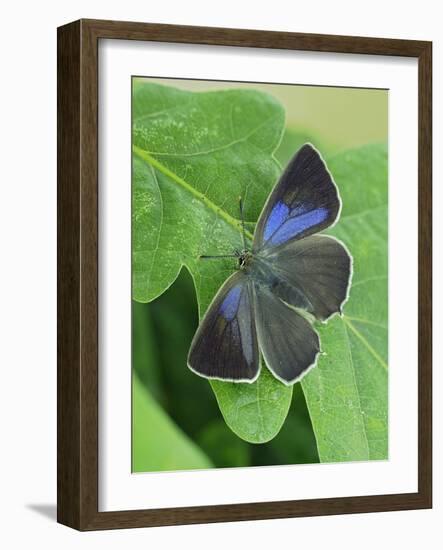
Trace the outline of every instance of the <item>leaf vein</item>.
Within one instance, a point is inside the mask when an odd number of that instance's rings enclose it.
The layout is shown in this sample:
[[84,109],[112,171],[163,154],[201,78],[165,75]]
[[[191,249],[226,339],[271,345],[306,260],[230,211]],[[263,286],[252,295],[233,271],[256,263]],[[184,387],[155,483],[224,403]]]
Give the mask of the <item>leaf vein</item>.
[[368,436],[366,427],[365,423],[363,419],[363,413],[360,398],[359,389],[356,378],[354,365],[351,346],[346,324],[343,322],[344,331],[348,345],[349,353],[351,364],[351,370],[357,398],[360,415],[360,419],[363,425],[363,431],[365,438],[367,450],[367,455],[369,459],[370,456],[370,452]]
[[344,317],[343,316],[343,320],[347,327],[349,327],[354,334],[366,347],[370,352],[385,369],[388,370],[388,365],[384,360],[359,331],[355,328],[353,324]]
[[[241,232],[242,228],[240,220],[233,217],[227,212],[213,202],[205,195],[194,188],[194,187],[179,176],[170,170],[156,159],[150,155],[147,151],[143,150],[136,146],[133,146],[133,151],[143,160],[167,176],[187,190],[223,219],[229,224]],[[248,230],[245,230],[245,236],[252,240],[253,236]]]

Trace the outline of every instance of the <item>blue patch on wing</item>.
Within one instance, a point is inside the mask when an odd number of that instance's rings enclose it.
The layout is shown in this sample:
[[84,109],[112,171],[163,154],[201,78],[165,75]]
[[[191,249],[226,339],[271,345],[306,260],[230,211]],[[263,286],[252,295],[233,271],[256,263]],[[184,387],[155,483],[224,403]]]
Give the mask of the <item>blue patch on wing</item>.
[[312,227],[318,225],[327,219],[329,213],[328,209],[324,207],[320,207],[310,210],[308,205],[299,205],[292,209],[279,200],[273,208],[266,223],[264,230],[264,240],[267,245],[280,245]]
[[220,306],[220,311],[224,317],[227,321],[231,321],[236,315],[238,310],[241,293],[241,286],[235,286],[228,292]]
[[277,230],[285,221],[289,213],[289,207],[282,202],[278,201],[274,206],[266,222],[264,230],[264,240],[267,241]]
[[328,210],[325,208],[318,208],[318,209],[310,211],[295,217],[289,217],[277,231],[272,236],[269,242],[274,245],[279,245],[298,235],[311,227],[318,225],[326,219],[328,215]]

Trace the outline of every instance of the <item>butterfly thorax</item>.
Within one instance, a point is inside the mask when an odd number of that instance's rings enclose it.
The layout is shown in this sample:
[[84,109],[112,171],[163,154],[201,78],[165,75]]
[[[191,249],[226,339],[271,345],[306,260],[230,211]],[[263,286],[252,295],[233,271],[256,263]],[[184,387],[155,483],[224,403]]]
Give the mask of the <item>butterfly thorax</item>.
[[241,270],[246,270],[251,264],[253,257],[251,251],[245,249],[238,253],[238,268]]
[[256,283],[265,285],[266,286],[272,286],[274,283],[276,278],[271,265],[261,255],[248,250],[243,250],[238,255],[238,268],[253,278]]

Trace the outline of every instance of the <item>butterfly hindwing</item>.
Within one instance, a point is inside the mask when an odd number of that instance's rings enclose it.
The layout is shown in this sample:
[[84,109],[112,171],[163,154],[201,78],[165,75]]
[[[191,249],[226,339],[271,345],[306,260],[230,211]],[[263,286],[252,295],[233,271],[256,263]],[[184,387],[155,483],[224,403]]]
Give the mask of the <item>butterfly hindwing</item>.
[[257,378],[259,371],[259,354],[256,333],[253,316],[252,289],[250,279],[242,272],[238,272],[229,277],[217,294],[207,311],[193,339],[188,357],[188,366],[198,374],[205,377],[226,380],[251,382]]
[[318,335],[307,320],[294,310],[284,303],[266,287],[254,285],[254,301],[255,315],[259,346],[266,363],[271,372],[280,380],[286,384],[291,384],[298,380],[315,362],[320,349],[320,344]]
[[331,225],[337,217],[340,209],[340,201],[335,184],[320,155],[312,145],[306,143],[292,159],[271,194],[259,218],[254,237],[254,251],[280,246],[294,239],[299,239],[320,231]]
[[292,241],[283,246],[278,248],[264,260],[271,266],[275,279],[272,290],[278,296],[288,304],[308,311],[323,322],[335,313],[341,313],[342,307],[347,298],[352,272],[352,261],[350,255],[342,243],[332,237],[324,235],[313,235],[300,240]]

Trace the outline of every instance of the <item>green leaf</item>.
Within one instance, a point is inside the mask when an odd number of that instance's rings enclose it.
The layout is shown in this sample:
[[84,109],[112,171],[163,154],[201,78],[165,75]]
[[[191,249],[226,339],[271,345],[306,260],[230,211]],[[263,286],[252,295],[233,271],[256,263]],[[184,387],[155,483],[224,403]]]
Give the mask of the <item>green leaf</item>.
[[207,457],[172,421],[164,412],[140,381],[138,376],[134,374],[133,379],[133,443],[132,468],[133,472],[170,471],[181,469],[200,469],[214,467]]
[[280,429],[288,413],[292,395],[292,388],[286,386],[276,380],[266,367],[262,364],[260,376],[254,384],[240,384],[228,382],[215,381],[211,382],[218,402],[227,425],[241,438],[252,443],[263,443],[273,439]]
[[[198,261],[200,254],[226,253],[242,247],[237,196],[244,197],[250,240],[254,223],[268,194],[278,177],[280,169],[273,156],[282,132],[284,115],[280,104],[265,94],[250,90],[233,90],[195,94],[137,81],[134,88],[133,237],[133,297],[142,303],[153,300],[170,287],[184,265],[193,278],[201,317],[219,287],[235,268],[230,260]],[[354,280],[343,318],[335,317],[328,324],[318,326],[324,355],[302,383],[314,430],[321,461],[365,460],[387,458],[387,162],[386,148],[373,146],[344,153],[330,160],[329,165],[343,197],[342,219],[330,232],[347,244],[354,258]],[[278,433],[287,414],[292,392],[263,369],[255,384],[211,383],[225,421],[234,432],[246,441],[261,443],[270,440]],[[294,153],[287,139],[279,152],[279,159]]]
[[327,163],[341,192],[343,208],[339,223],[328,232],[343,241],[352,253],[354,261],[353,281],[343,318],[336,316],[325,325],[317,326],[325,354],[320,359],[317,366],[301,382],[305,395],[317,441],[320,460],[324,462],[377,459],[386,459],[388,454],[388,405],[387,328],[388,324],[387,253],[387,204],[388,196],[387,173],[387,154],[385,146],[368,146],[335,156]]
[[[253,90],[233,90],[199,93],[186,92],[144,81],[134,81],[133,97],[133,299],[142,302],[152,301],[165,291],[175,280],[184,265],[195,282],[200,318],[224,280],[235,270],[235,262],[230,260],[201,261],[199,255],[229,253],[242,247],[238,197],[242,195],[246,221],[254,224],[270,190],[280,174],[280,167],[272,154],[280,142],[284,124],[284,111],[281,105],[269,95]],[[278,433],[289,409],[292,389],[284,386],[263,368],[259,379],[253,384],[210,382],[226,422],[237,435],[250,442],[261,443],[270,440]]]
[[159,357],[155,335],[153,333],[152,321],[149,312],[144,304],[133,301],[132,304],[132,367],[142,383],[147,387],[154,398],[160,401],[161,397],[161,378],[157,368],[159,361]]

